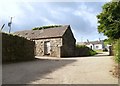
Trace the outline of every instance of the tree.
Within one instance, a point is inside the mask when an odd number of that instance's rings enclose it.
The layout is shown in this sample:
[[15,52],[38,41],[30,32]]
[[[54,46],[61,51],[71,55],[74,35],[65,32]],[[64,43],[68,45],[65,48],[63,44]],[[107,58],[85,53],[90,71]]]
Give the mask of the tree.
[[102,33],[104,33],[104,36],[105,34],[108,38],[115,39],[119,39],[120,37],[120,1],[116,2],[109,2],[105,4],[102,8],[102,12],[98,15],[97,15],[99,26],[98,27],[98,31]]

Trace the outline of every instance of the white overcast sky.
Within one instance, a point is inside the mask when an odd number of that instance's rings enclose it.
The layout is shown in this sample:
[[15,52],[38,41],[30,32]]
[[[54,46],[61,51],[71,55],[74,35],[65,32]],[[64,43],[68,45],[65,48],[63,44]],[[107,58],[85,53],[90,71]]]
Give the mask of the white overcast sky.
[[[9,20],[10,20],[10,17],[13,17],[12,30],[12,32],[24,30],[30,30],[35,27],[39,26],[48,25],[61,24],[65,25],[67,24],[71,25],[72,30],[77,42],[86,41],[87,39],[92,41],[93,40],[98,40],[99,38],[103,39],[107,37],[105,37],[98,33],[97,28],[97,20],[96,15],[97,15],[102,11],[102,7],[105,3],[109,1],[109,0],[100,1],[98,2],[94,0],[85,1],[81,0],[81,1],[76,0],[75,2],[71,1],[72,2],[65,1],[67,2],[55,1],[57,2],[51,1],[53,2],[47,2],[47,0],[43,2],[36,0],[19,1],[15,0],[0,0],[0,28],[4,23],[6,24],[4,30],[6,32],[8,32],[8,28],[9,29],[7,25]],[[64,1],[66,0],[61,0]],[[93,1],[95,2],[92,2]]]

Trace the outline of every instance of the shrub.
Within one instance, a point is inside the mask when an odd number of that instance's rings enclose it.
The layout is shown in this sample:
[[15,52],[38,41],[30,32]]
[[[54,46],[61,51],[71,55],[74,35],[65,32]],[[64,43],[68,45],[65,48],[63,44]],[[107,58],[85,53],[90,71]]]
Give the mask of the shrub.
[[114,52],[115,54],[114,53],[115,59],[115,61],[118,63],[120,63],[120,39],[118,39],[115,44],[114,47]]
[[57,27],[61,27],[63,25],[49,25],[51,26],[46,26],[36,27],[31,30],[38,30],[51,28]]
[[87,48],[87,46],[83,45],[76,45],[77,48]]
[[89,50],[89,55],[92,56],[97,54],[94,50],[90,49]]

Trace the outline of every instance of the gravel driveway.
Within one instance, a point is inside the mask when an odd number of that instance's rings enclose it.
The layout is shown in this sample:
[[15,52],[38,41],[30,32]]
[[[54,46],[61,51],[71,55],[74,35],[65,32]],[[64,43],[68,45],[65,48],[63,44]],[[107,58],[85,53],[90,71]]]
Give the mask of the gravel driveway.
[[118,82],[117,78],[115,78],[110,74],[109,70],[112,69],[113,64],[114,64],[111,56],[106,56],[102,54],[100,55],[89,57],[79,57],[71,58],[53,59],[43,59],[41,60],[40,58],[35,60],[35,61],[24,62],[8,64],[5,64],[4,63],[2,73],[3,71],[3,84],[117,84]]

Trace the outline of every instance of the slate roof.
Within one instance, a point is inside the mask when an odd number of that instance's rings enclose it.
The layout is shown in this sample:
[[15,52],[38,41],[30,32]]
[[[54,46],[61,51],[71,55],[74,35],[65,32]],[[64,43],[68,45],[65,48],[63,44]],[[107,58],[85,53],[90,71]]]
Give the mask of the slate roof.
[[103,40],[99,40],[101,41],[96,41],[84,42],[78,42],[79,45],[83,45],[96,44],[102,44],[103,42]]
[[28,30],[20,31],[13,33],[13,34],[24,37],[31,39],[37,39],[50,38],[62,37],[65,32],[70,26],[71,25],[64,25],[66,26],[59,27],[51,28],[40,30]]
[[98,41],[95,41],[85,42],[86,45],[91,44],[102,44],[102,40]]

